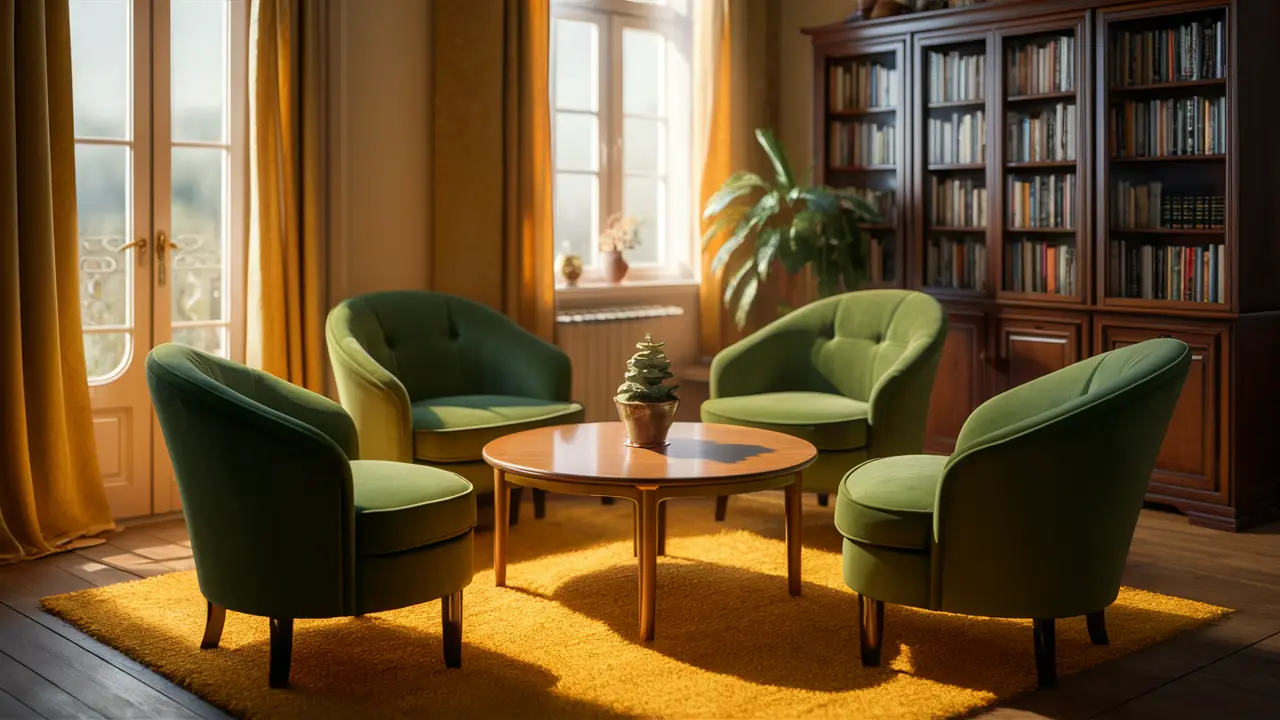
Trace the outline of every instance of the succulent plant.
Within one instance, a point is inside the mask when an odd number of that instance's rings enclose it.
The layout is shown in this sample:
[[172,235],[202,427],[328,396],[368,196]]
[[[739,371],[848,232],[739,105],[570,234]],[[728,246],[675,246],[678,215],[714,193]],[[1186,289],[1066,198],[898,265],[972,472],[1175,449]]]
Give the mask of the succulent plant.
[[664,342],[654,342],[650,334],[646,334],[644,340],[635,345],[640,351],[632,356],[628,362],[624,383],[618,388],[617,399],[626,402],[659,403],[678,399],[674,392],[679,386],[665,386],[663,381],[674,376],[669,370],[671,364],[662,348]]

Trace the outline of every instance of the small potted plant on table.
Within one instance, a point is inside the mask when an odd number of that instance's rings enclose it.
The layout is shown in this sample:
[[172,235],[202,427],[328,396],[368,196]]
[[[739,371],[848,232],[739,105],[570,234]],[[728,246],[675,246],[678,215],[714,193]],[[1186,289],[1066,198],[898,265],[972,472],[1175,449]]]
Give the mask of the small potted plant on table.
[[674,376],[669,370],[670,364],[660,342],[654,342],[650,334],[646,334],[644,340],[635,346],[640,350],[629,360],[625,381],[619,388],[615,400],[621,420],[626,428],[629,446],[647,448],[664,446],[678,406],[678,397],[674,394],[678,386],[665,386],[664,381]]

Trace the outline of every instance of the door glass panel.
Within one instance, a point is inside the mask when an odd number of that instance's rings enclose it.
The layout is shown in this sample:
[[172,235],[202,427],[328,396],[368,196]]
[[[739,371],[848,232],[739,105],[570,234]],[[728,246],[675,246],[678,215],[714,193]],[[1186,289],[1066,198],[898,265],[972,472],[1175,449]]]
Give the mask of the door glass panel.
[[629,263],[658,263],[661,259],[659,252],[663,237],[663,207],[664,183],[659,178],[630,176],[624,179],[624,212],[637,218],[640,222],[638,233],[640,243],[636,249],[628,251],[627,256]]
[[220,148],[190,147],[173,147],[172,152],[172,221],[174,249],[171,261],[171,276],[172,318],[175,326],[194,321],[224,320],[224,270],[225,264],[224,219],[226,215],[226,151]]
[[598,179],[596,175],[561,173],[555,175],[554,196],[554,236],[558,248],[579,256],[585,260],[593,257],[598,223]]
[[[79,241],[80,294],[83,327],[124,326],[129,325],[131,290],[137,255],[130,251],[119,252],[130,236],[130,147],[123,145],[77,144],[75,152],[76,159]],[[115,361],[105,362],[114,368]]]
[[133,98],[130,78],[131,64],[130,0],[70,0],[70,17],[74,95],[73,100],[74,128],[77,137],[129,140],[130,109]]
[[124,332],[84,333],[84,346],[88,376],[91,381],[111,378],[124,368],[132,333]]
[[171,7],[171,133],[174,141],[207,142],[223,143],[226,139],[228,92],[227,85],[228,51],[228,3],[223,0],[173,0]]
[[623,113],[656,116],[663,112],[663,79],[665,75],[665,39],[657,32],[624,27],[623,34]]
[[172,338],[173,342],[187,345],[215,355],[227,357],[228,353],[226,339],[228,327],[220,325],[211,326],[177,327],[173,329]]

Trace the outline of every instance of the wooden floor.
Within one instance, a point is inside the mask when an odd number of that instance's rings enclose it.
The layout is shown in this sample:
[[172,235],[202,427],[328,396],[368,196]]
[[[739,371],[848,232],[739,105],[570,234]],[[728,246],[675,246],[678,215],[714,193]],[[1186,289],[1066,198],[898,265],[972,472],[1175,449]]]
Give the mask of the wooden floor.
[[[1108,664],[1062,679],[1057,688],[1026,694],[1006,706],[983,714],[988,717],[1117,718],[1274,718],[1280,716],[1280,523],[1243,535],[1194,528],[1177,515],[1145,510],[1133,545],[1125,581],[1128,585],[1233,608],[1239,611],[1216,623]],[[100,545],[31,562],[0,567],[0,718],[73,717],[224,718],[222,711],[38,609],[39,597],[193,567],[189,545],[181,518],[129,526]],[[591,502],[587,499],[555,497],[553,503]],[[1031,639],[1028,635],[1027,658],[1031,663]],[[1087,532],[1087,519],[1082,519],[1081,532]]]

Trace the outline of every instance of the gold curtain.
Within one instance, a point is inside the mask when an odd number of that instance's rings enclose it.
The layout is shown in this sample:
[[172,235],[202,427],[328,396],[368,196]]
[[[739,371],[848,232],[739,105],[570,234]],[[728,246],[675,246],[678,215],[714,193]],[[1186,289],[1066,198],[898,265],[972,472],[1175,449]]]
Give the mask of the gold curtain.
[[75,538],[114,528],[99,468],[94,440],[80,323],[70,27],[67,0],[0,0],[0,155],[0,357],[0,564],[51,553]]
[[529,331],[548,341],[553,341],[555,332],[551,134],[548,86],[550,18],[549,0],[507,0],[504,75],[504,162],[505,170],[504,235],[504,312]]
[[[695,5],[694,104],[694,169],[699,201],[695,218],[695,237],[700,240],[708,225],[701,220],[701,209],[734,170],[731,7],[730,0],[706,0]],[[727,233],[713,239],[703,250],[701,258],[702,277],[699,288],[700,354],[708,358],[723,348],[732,323],[723,309],[723,273],[711,273],[711,260],[727,237]]]
[[250,105],[251,223],[250,227],[247,358],[250,364],[315,392],[324,392],[325,380],[323,326],[326,310],[326,233],[325,77],[327,72],[323,42],[326,36],[328,3],[318,0],[254,0]]

